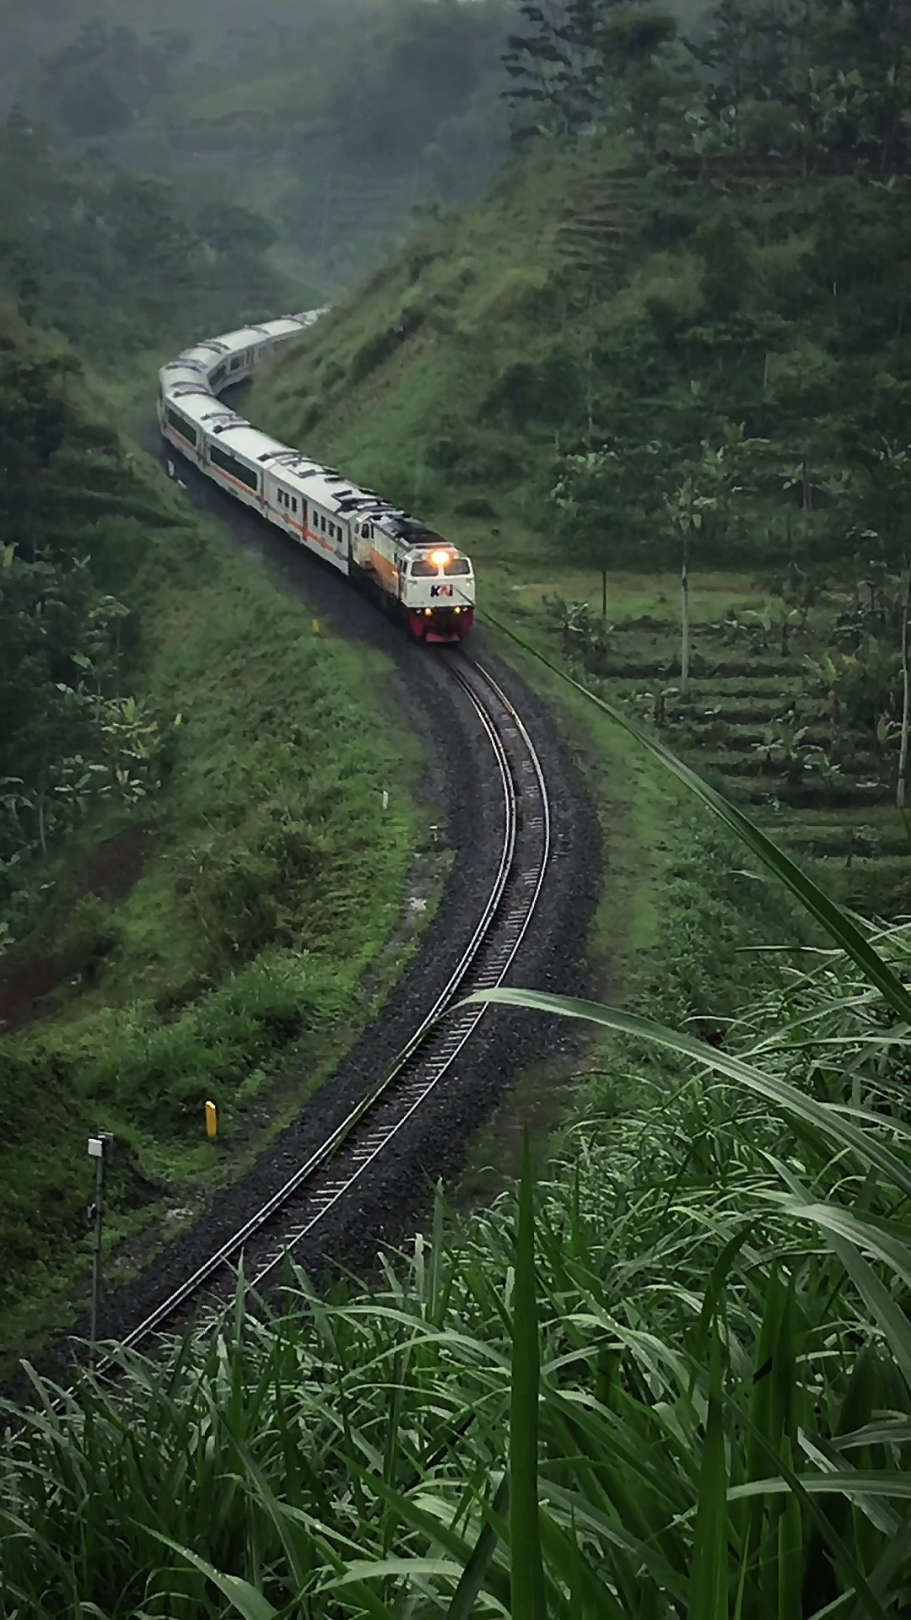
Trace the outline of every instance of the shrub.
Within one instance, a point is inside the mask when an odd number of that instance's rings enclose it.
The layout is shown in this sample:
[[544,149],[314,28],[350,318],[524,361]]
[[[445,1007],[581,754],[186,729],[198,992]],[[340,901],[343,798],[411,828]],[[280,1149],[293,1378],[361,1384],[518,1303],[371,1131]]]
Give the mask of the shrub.
[[418,331],[423,324],[426,312],[422,303],[414,299],[403,304],[396,322],[373,334],[355,351],[350,368],[351,379],[356,382],[363,380],[394,354],[404,340]]
[[565,349],[554,347],[538,362],[524,359],[512,361],[503,368],[481,405],[479,415],[482,421],[502,415],[520,425],[536,420],[546,423],[566,424],[577,417],[581,392],[575,358]]
[[425,457],[427,465],[442,471],[452,470],[463,461],[468,451],[468,447],[463,437],[459,435],[443,435],[429,443]]
[[352,381],[357,382],[364,380],[394,353],[400,342],[400,336],[393,327],[388,327],[381,331],[373,334],[355,351],[351,362],[350,373]]
[[98,976],[103,961],[116,949],[122,938],[122,927],[109,906],[98,896],[92,894],[82,897],[74,906],[58,943],[57,952],[61,964],[67,972],[78,973],[88,982],[93,982]]
[[512,318],[523,320],[545,313],[551,303],[551,296],[546,289],[547,273],[542,267],[511,266],[492,282],[475,312],[476,321],[480,324],[494,320],[498,322]]
[[470,496],[458,503],[454,509],[457,515],[469,518],[490,519],[498,517],[497,510],[489,499],[483,496]]

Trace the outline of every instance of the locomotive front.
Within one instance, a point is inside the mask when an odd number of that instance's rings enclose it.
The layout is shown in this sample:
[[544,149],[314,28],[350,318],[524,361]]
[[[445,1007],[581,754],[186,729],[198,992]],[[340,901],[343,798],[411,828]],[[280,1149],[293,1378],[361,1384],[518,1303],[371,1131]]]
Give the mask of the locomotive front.
[[400,565],[401,601],[407,612],[409,631],[414,638],[430,643],[449,643],[461,641],[472,628],[475,600],[475,578],[470,560],[453,546],[437,543],[431,546],[411,549]]

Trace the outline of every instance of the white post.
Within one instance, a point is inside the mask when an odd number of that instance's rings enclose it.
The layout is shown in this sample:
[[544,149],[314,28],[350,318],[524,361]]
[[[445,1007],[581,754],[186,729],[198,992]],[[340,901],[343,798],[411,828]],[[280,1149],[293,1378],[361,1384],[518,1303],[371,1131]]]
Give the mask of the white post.
[[896,803],[899,810],[904,810],[905,798],[905,784],[909,736],[909,724],[911,724],[911,683],[909,671],[908,620],[911,604],[911,568],[906,568],[902,613],[901,652],[903,696],[900,749],[896,795]]
[[104,1189],[106,1165],[113,1143],[111,1133],[101,1132],[88,1139],[87,1154],[96,1161],[96,1181],[95,1200],[88,1210],[89,1218],[93,1225],[93,1262],[90,1335],[90,1363],[94,1364],[97,1334],[97,1321],[101,1282],[101,1259]]

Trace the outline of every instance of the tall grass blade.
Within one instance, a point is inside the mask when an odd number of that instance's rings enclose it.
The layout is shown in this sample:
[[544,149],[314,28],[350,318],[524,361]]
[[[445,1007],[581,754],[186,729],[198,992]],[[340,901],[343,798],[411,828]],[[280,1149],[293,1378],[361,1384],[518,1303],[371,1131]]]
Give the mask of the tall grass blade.
[[547,1620],[538,1499],[538,1411],[540,1374],[535,1269],[535,1225],[529,1139],[526,1129],[519,1195],[512,1338],[512,1380],[510,1414],[509,1513],[511,1574],[511,1613],[514,1620]]
[[693,1038],[642,1017],[594,1002],[543,992],[507,989],[478,991],[457,1005],[458,1009],[482,1003],[516,1006],[589,1022],[674,1051],[680,1055],[696,1059],[706,1067],[728,1077],[775,1106],[816,1127],[844,1147],[854,1149],[864,1163],[876,1164],[895,1186],[911,1197],[911,1170],[869,1134],[863,1131],[841,1112],[820,1103],[773,1076]]
[[[429,1544],[438,1546],[464,1566],[453,1604],[464,1583],[466,1592],[474,1583],[473,1603],[481,1590],[489,1590],[505,1610],[509,1602],[509,1582],[505,1572],[490,1564],[499,1539],[495,1525],[488,1520],[474,1548],[457,1532],[435,1515],[420,1507],[414,1500],[389,1486],[378,1476],[371,1477],[354,1462],[348,1466],[357,1469],[365,1482],[379,1499],[395,1509],[403,1525],[409,1525],[423,1534]],[[490,1507],[491,1517],[501,1518],[508,1503],[508,1476],[505,1472]],[[451,1608],[449,1614],[458,1615],[463,1611]]]
[[708,1411],[702,1457],[694,1538],[694,1550],[688,1620],[728,1620],[727,1572],[728,1568],[727,1503],[727,1476],[722,1412],[720,1348],[716,1332],[712,1343]]
[[884,1335],[910,1392],[911,1390],[911,1325],[905,1310],[901,1307],[854,1245],[829,1229],[825,1235],[832,1250],[838,1257]]
[[569,1532],[549,1514],[541,1509],[542,1541],[547,1554],[549,1571],[559,1576],[562,1582],[569,1589],[569,1620],[624,1620],[629,1613],[594,1571],[583,1555],[575,1523]]
[[260,1592],[242,1578],[223,1574],[190,1550],[161,1532],[147,1526],[147,1532],[175,1552],[210,1580],[245,1620],[279,1620],[281,1611],[276,1610]]
[[802,1620],[803,1605],[802,1596],[804,1560],[803,1523],[799,1501],[792,1492],[787,1498],[784,1509],[778,1521],[777,1574],[777,1620]]
[[[487,1521],[482,1528],[475,1547],[465,1566],[457,1587],[446,1613],[447,1620],[470,1620],[477,1598],[487,1582],[488,1573],[498,1542],[498,1536],[493,1524]],[[505,1473],[495,1493],[493,1504],[493,1513],[502,1518],[508,1508],[509,1476]]]

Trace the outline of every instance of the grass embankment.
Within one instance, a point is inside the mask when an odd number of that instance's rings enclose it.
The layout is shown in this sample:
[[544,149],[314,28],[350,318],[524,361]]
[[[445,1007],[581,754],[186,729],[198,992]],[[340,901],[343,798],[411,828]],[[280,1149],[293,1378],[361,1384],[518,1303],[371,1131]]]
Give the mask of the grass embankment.
[[[317,1086],[370,1011],[361,976],[402,922],[404,891],[423,822],[410,794],[419,766],[415,743],[383,693],[391,672],[382,656],[342,641],[324,624],[315,635],[304,604],[283,600],[253,566],[232,554],[217,529],[182,511],[179,528],[153,535],[129,597],[140,640],[132,684],[165,728],[163,787],[131,812],[89,825],[54,859],[49,903],[36,933],[5,966],[7,975],[50,992],[42,1002],[14,1009],[37,1020],[0,1037],[4,1127],[0,1144],[0,1299],[3,1359],[32,1347],[84,1302],[89,1255],[84,1211],[92,1192],[85,1136],[98,1127],[114,1131],[117,1147],[109,1184],[107,1276],[112,1280],[198,1207],[208,1188],[235,1175]],[[219,1108],[219,1142],[205,1140],[204,1102],[211,1097]],[[180,504],[149,468],[148,498]],[[383,984],[399,970],[406,944],[403,931],[399,950],[383,960]],[[382,789],[390,789],[389,810],[381,812]]]
[[[629,736],[535,658],[500,637],[496,650],[546,699],[579,764],[598,811],[603,841],[603,869],[591,868],[600,896],[585,966],[590,992],[613,1005],[634,1008],[715,1041],[762,987],[775,983],[780,956],[766,947],[785,947],[785,961],[811,936],[785,892],[760,878],[739,848]],[[545,1174],[548,1157],[575,1134],[575,1121],[591,1113],[634,1120],[650,1087],[658,1094],[673,1078],[665,1060],[651,1051],[636,1052],[635,1079],[629,1054],[612,1038],[588,1031],[584,1055],[538,1065],[523,1075],[473,1145],[459,1195],[460,1206],[471,1206],[495,1193],[519,1170],[523,1129],[530,1129],[536,1169]],[[533,609],[515,627],[528,645],[559,664],[562,649]],[[646,579],[617,580],[616,606],[627,589],[636,611],[650,586]],[[719,581],[718,590],[737,592],[734,581]]]

